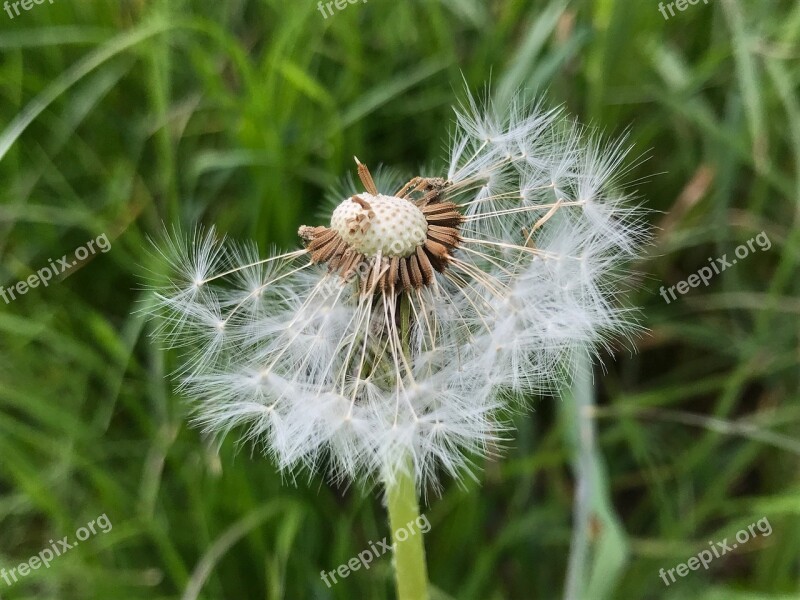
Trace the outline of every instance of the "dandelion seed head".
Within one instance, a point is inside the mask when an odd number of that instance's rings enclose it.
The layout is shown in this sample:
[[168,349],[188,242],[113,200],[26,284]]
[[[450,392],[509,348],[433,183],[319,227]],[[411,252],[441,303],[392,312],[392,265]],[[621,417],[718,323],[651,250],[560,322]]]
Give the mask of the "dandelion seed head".
[[607,146],[555,110],[545,110],[517,95],[506,110],[470,97],[456,112],[456,126],[441,177],[413,177],[398,189],[397,177],[372,176],[367,166],[356,159],[361,186],[335,205],[327,224],[302,226],[298,231],[303,248],[262,258],[254,246],[234,246],[217,240],[213,230],[182,241],[170,240],[161,254],[175,275],[155,293],[161,319],[156,334],[168,344],[185,350],[186,360],[178,375],[200,427],[221,438],[234,430],[273,459],[280,470],[327,470],[336,481],[392,480],[410,457],[419,485],[472,475],[474,457],[497,454],[509,433],[507,411],[522,408],[530,394],[554,391],[573,374],[578,353],[592,352],[637,332],[636,313],[622,303],[626,262],[637,256],[648,235],[643,213],[618,187],[627,150],[622,141]]

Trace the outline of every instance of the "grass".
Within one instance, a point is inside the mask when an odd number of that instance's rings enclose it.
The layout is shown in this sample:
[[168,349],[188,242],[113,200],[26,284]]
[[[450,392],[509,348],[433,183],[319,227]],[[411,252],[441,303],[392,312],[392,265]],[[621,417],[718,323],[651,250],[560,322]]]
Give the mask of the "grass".
[[[327,189],[352,169],[352,157],[411,169],[441,159],[451,120],[450,104],[489,81],[499,100],[523,85],[611,136],[628,131],[634,150],[629,178],[659,229],[634,298],[650,331],[633,354],[622,346],[594,373],[596,406],[581,416],[597,434],[591,471],[604,504],[584,515],[589,526],[573,532],[575,407],[588,399],[530,399],[535,413],[517,418],[518,431],[503,460],[482,462],[477,482],[450,483],[425,511],[433,527],[426,538],[429,573],[439,599],[556,598],[563,594],[573,537],[585,540],[585,598],[789,599],[800,592],[799,376],[800,248],[800,5],[788,0],[716,0],[691,6],[666,22],[652,1],[426,0],[356,4],[324,20],[313,2],[145,0],[78,2],[57,0],[10,19],[0,11],[0,280],[6,288],[105,231],[113,250],[95,255],[65,277],[0,308],[0,567],[11,568],[104,513],[114,525],[11,587],[0,580],[0,597],[9,599],[392,598],[391,562],[385,558],[328,590],[319,577],[388,534],[384,510],[374,490],[334,488],[319,477],[280,478],[271,463],[230,439],[217,451],[185,422],[185,407],[165,376],[177,363],[147,340],[149,326],[135,310],[147,295],[139,289],[148,241],[165,224],[213,224],[234,238],[287,247],[295,246],[297,225],[318,213]],[[774,530],[666,588],[658,574],[765,516]],[[668,305],[658,294],[763,230],[773,244]]]

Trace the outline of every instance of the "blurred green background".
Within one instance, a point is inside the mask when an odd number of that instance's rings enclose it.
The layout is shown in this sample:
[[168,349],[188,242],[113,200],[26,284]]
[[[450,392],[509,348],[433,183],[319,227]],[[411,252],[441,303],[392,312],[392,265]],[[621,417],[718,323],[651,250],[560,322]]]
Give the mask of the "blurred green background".
[[[147,238],[174,224],[213,224],[234,239],[292,248],[299,224],[315,220],[327,189],[353,170],[352,155],[410,170],[443,159],[455,102],[489,83],[500,101],[522,85],[611,137],[628,131],[634,148],[627,178],[658,226],[633,297],[650,332],[639,340],[636,355],[622,347],[595,370],[597,408],[579,414],[568,398],[531,398],[534,413],[515,419],[518,429],[503,460],[479,461],[478,482],[446,482],[441,498],[429,495],[428,561],[436,598],[517,599],[563,597],[572,537],[585,540],[586,598],[800,598],[800,406],[798,402],[800,295],[800,4],[787,0],[711,0],[664,19],[655,0],[369,0],[323,18],[314,1],[53,0],[12,18],[0,11],[0,284],[6,288],[105,232],[112,244],[61,279],[0,307],[0,567],[11,568],[104,513],[114,525],[11,586],[0,580],[0,599],[212,599],[393,598],[391,561],[384,557],[330,589],[319,578],[388,533],[379,491],[357,487],[337,488],[319,476],[282,477],[258,452],[229,438],[218,452],[185,422],[186,408],[167,377],[177,358],[161,351],[146,337],[152,325],[134,311],[147,296],[140,277],[147,263]],[[575,418],[589,418],[597,428],[595,486],[610,503],[573,530]],[[773,244],[668,305],[658,294],[764,230]],[[658,574],[765,516],[773,530],[666,587]]]

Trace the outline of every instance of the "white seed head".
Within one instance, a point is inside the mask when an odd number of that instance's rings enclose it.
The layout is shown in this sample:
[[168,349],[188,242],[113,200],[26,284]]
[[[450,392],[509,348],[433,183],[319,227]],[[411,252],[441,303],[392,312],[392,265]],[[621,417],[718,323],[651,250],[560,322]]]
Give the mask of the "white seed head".
[[[299,233],[307,248],[265,258],[252,246],[223,245],[212,235],[197,234],[184,243],[170,242],[163,253],[176,274],[156,288],[163,319],[157,333],[169,344],[187,351],[187,362],[180,372],[183,392],[191,400],[196,420],[207,432],[223,436],[234,430],[258,445],[283,470],[328,468],[337,480],[390,479],[412,459],[418,485],[469,472],[475,455],[495,453],[510,427],[506,421],[512,393],[523,402],[533,393],[554,393],[576,369],[577,356],[637,330],[634,312],[620,303],[627,266],[648,236],[643,211],[617,190],[617,176],[626,152],[621,143],[606,146],[557,112],[531,108],[520,98],[503,111],[470,98],[458,113],[447,168],[440,178],[415,177],[400,188],[404,198],[351,190],[333,213],[330,228],[303,226]],[[377,183],[359,162],[359,175],[366,191],[395,190],[405,181]]]
[[407,257],[414,253],[426,240],[428,223],[422,211],[409,201],[398,197],[382,195],[375,196],[368,193],[363,193],[358,195],[370,208],[364,206],[350,199],[345,200],[334,210],[331,220],[331,228],[335,231],[351,246],[360,253],[370,257],[381,255],[387,257]]

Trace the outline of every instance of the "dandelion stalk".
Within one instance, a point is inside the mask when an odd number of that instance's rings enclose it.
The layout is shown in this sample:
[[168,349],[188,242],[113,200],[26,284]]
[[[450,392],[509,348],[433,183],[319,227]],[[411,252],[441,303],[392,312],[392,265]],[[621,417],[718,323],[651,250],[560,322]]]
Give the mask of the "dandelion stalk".
[[393,482],[387,484],[387,503],[394,550],[395,575],[397,595],[398,600],[425,600],[429,598],[423,533],[417,528],[403,540],[397,539],[396,533],[418,519],[419,511],[412,462],[408,461],[410,468],[399,471]]
[[573,600],[590,597],[599,600],[610,597],[628,557],[628,546],[626,536],[612,503],[609,483],[598,442],[594,419],[595,399],[591,359],[587,352],[578,357],[575,377],[570,389],[564,391],[561,406],[561,417],[572,456],[571,460],[576,485],[573,510],[573,528],[563,600]]
[[590,411],[594,406],[594,394],[591,369],[588,358],[582,357],[572,386],[563,402],[562,415],[573,455],[572,463],[576,482],[573,510],[573,529],[564,594],[565,600],[580,598],[585,595],[588,584],[588,574],[587,562],[590,546],[590,521],[592,517],[592,500],[597,478],[596,434]]
[[[428,600],[427,577],[423,532],[416,528],[412,535],[408,535],[402,540],[398,539],[397,532],[404,530],[409,523],[416,522],[420,515],[416,487],[415,466],[412,457],[408,454],[393,478],[387,479],[386,484],[387,507],[394,551],[395,580],[398,600]],[[412,359],[410,346],[411,304],[401,296],[398,300],[399,306],[401,351],[408,359]]]

